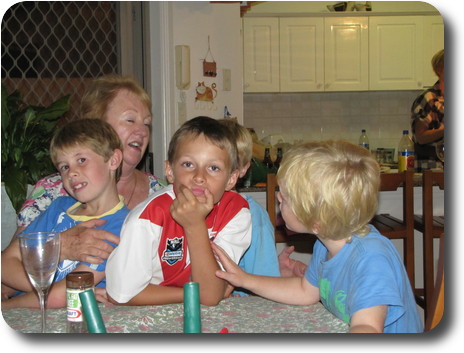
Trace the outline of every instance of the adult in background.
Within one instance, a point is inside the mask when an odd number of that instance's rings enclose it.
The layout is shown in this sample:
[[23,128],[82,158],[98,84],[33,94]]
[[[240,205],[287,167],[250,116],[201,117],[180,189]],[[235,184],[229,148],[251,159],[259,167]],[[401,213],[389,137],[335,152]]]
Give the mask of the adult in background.
[[[84,95],[81,103],[80,118],[100,118],[106,121],[115,129],[121,140],[123,147],[123,165],[120,179],[117,184],[118,193],[124,196],[125,204],[130,210],[151,194],[163,187],[158,178],[148,173],[136,169],[146,150],[149,142],[152,122],[151,99],[143,88],[133,78],[114,75],[107,75],[94,80]],[[103,240],[119,244],[119,238],[108,232],[94,228],[102,225],[102,221],[95,219],[83,223],[62,233],[61,238],[61,249],[60,260],[66,259],[99,264],[108,257],[113,249],[111,245]],[[60,175],[56,173],[48,176],[38,181],[31,194],[31,198],[24,203],[18,215],[18,228],[16,234],[23,230],[26,226],[49,206],[54,199],[67,194],[64,188]]]
[[415,100],[412,105],[411,112],[411,125],[415,150],[416,163],[418,171],[425,169],[434,168],[438,159],[435,150],[435,144],[444,139],[444,97],[445,93],[444,82],[444,50],[442,49],[435,54],[431,61],[432,67],[435,73],[438,77],[438,81],[430,88],[421,93]]

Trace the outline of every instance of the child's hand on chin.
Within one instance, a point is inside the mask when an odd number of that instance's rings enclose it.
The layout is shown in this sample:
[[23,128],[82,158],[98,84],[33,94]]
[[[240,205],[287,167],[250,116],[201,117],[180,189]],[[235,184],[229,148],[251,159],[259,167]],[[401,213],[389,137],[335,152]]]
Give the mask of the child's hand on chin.
[[213,195],[205,188],[203,196],[196,196],[188,187],[181,185],[176,198],[173,202],[170,208],[171,214],[174,219],[175,220],[184,227],[195,224],[200,220],[204,220],[213,208]]

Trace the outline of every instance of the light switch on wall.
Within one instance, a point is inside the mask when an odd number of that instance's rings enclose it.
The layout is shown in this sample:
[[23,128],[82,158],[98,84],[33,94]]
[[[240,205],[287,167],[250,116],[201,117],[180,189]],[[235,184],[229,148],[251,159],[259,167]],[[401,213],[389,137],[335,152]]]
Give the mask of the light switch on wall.
[[223,90],[226,91],[231,91],[231,70],[229,69],[223,69]]

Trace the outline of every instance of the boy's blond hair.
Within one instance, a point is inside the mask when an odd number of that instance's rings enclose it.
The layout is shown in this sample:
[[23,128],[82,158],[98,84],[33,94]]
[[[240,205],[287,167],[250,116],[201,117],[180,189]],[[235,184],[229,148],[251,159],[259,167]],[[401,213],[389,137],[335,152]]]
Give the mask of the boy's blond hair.
[[355,234],[366,235],[369,229],[367,225],[374,215],[377,209],[380,180],[380,171],[379,166],[368,150],[346,141],[325,141],[321,142],[310,142],[296,146],[285,153],[277,174],[278,183],[285,191],[285,195],[295,216],[310,230],[317,224],[319,236],[334,240],[348,239]]
[[231,131],[226,127],[218,122],[218,120],[204,116],[199,116],[185,122],[174,134],[170,142],[168,150],[168,160],[171,165],[173,165],[175,161],[178,148],[183,139],[204,135],[206,139],[219,148],[225,150],[228,154],[230,161],[231,172],[238,169],[238,158],[237,147]]
[[220,119],[219,122],[224,125],[227,126],[232,133],[235,139],[237,145],[239,169],[241,170],[252,160],[253,144],[252,137],[250,133],[247,128],[238,123],[235,119]]
[[[112,126],[108,123],[100,119],[77,119],[65,124],[56,131],[51,141],[50,148],[50,153],[52,161],[56,167],[58,152],[74,146],[85,146],[104,158],[104,161],[107,162],[117,148],[122,151],[122,145],[118,135]],[[115,173],[116,181],[118,181],[121,174],[122,162]]]
[[86,91],[81,101],[80,112],[80,118],[93,118],[106,119],[106,113],[109,105],[121,90],[126,90],[136,95],[146,106],[151,114],[151,109],[152,105],[150,97],[147,93],[139,84],[135,79],[129,76],[121,76],[114,74],[110,74],[96,78],[90,85]]

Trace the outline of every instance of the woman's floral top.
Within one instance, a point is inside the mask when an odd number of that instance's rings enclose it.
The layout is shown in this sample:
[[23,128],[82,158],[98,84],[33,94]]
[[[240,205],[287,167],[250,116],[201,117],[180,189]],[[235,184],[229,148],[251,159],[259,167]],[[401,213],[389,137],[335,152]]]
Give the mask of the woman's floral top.
[[[40,180],[36,183],[28,199],[24,202],[18,215],[17,223],[18,227],[23,227],[27,226],[38,216],[58,197],[68,195],[63,186],[60,174],[59,173],[55,173]],[[145,172],[149,181],[149,195],[163,188],[166,184],[151,174]]]

